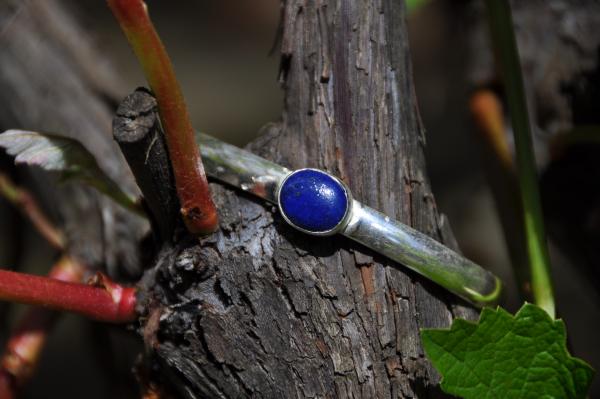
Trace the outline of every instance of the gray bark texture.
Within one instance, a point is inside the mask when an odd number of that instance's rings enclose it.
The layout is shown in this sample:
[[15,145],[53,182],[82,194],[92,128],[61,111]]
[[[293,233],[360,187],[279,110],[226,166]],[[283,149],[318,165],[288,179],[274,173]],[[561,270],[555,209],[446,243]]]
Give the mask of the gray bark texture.
[[[150,348],[184,397],[353,397],[358,398],[427,397],[439,395],[438,376],[424,356],[418,329],[425,327],[447,327],[455,316],[474,318],[477,311],[458,305],[456,299],[417,275],[341,237],[312,238],[290,229],[270,206],[214,183],[212,187],[220,213],[220,231],[211,237],[163,251],[154,270],[145,276],[147,312],[143,334]],[[291,0],[284,3],[281,42],[281,80],[285,93],[285,108],[282,122],[268,125],[249,149],[290,168],[319,167],[342,177],[359,200],[440,240],[445,229],[438,215],[425,172],[423,152],[425,137],[419,118],[413,87],[403,4],[396,1],[357,2],[351,1],[308,2]]]
[[[424,356],[418,332],[421,327],[447,327],[454,317],[476,318],[476,311],[414,273],[342,237],[312,238],[288,228],[273,208],[238,191],[212,183],[212,188],[220,214],[220,232],[199,241],[185,237],[163,248],[142,279],[141,334],[147,347],[146,365],[153,380],[184,397],[262,397],[271,398],[304,397],[439,397],[438,376]],[[265,127],[262,135],[248,149],[291,168],[311,166],[325,169],[343,178],[357,199],[455,247],[449,227],[438,214],[425,172],[423,150],[425,140],[415,99],[402,1],[310,1],[288,0],[282,10],[280,79],[286,93],[283,120]],[[0,127],[60,132],[81,140],[97,157],[101,166],[122,185],[133,187],[133,180],[117,145],[110,139],[110,125],[120,87],[115,75],[94,51],[91,42],[60,2],[10,0],[0,3],[0,104]],[[105,268],[114,275],[136,276],[144,262],[139,250],[145,224],[89,189],[75,185],[60,186],[33,172],[35,187],[51,205],[69,235],[71,251],[90,265]]]

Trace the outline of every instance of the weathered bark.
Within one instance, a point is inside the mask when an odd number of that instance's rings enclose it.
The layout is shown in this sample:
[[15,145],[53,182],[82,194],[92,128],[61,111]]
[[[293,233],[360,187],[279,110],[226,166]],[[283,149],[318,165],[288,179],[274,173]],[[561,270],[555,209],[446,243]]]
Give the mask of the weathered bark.
[[[155,269],[146,276],[148,312],[144,330],[145,340],[180,393],[186,397],[425,397],[437,395],[438,376],[423,355],[418,328],[448,326],[454,316],[473,318],[477,312],[457,304],[457,299],[412,272],[341,237],[312,238],[290,229],[270,206],[232,190],[212,184],[221,218],[221,231],[197,244],[188,242],[162,254]],[[291,168],[311,166],[326,169],[343,178],[358,199],[438,239],[443,231],[426,176],[423,154],[424,132],[419,120],[413,88],[403,5],[396,1],[366,2],[340,0],[327,2],[286,1],[283,12],[281,79],[285,92],[285,109],[282,122],[265,127],[262,136],[249,146],[251,150]]]
[[126,97],[117,109],[116,116],[113,122],[113,135],[125,157],[143,194],[144,205],[147,210],[153,225],[157,246],[163,242],[170,243],[174,240],[174,233],[177,227],[183,227],[180,215],[180,204],[176,194],[174,174],[170,166],[168,150],[158,115],[156,99],[146,89],[138,89],[131,95]]
[[[270,206],[236,191],[212,183],[221,218],[221,231],[199,242],[187,239],[162,252],[142,282],[146,298],[142,332],[159,380],[186,397],[436,397],[438,376],[424,357],[418,328],[448,326],[454,316],[473,318],[477,312],[458,303],[457,299],[414,273],[341,237],[311,238],[290,229]],[[419,120],[412,82],[402,3],[394,0],[313,2],[291,0],[285,3],[283,18],[281,80],[286,93],[283,121],[268,126],[249,149],[289,167],[317,166],[341,176],[358,199],[434,237],[453,241],[447,225],[438,217],[426,176],[423,154],[424,132]],[[55,3],[10,1],[0,5],[2,24],[0,68],[0,126],[56,131],[76,137],[95,153],[102,167],[123,185],[133,185],[117,146],[109,138],[111,108],[105,100],[114,97],[114,72],[98,73],[95,68],[102,64],[73,20]],[[139,268],[138,242],[143,230],[140,222],[94,192],[78,186],[58,187],[36,180],[68,228],[71,248],[89,263],[134,274]]]

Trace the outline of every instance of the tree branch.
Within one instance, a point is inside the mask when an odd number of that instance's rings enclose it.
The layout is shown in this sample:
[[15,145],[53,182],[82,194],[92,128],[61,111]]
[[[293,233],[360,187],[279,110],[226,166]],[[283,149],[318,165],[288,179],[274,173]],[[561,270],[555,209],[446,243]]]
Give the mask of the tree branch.
[[[57,314],[46,309],[40,308],[31,308],[21,320],[8,342],[3,356],[0,362],[0,377],[5,383],[0,382],[0,385],[4,385],[6,390],[10,388],[15,391],[22,386],[29,379],[38,363],[39,357],[46,340],[49,331],[55,323]],[[83,276],[84,270],[80,264],[67,256],[63,256],[53,267],[48,275],[49,278],[67,282],[79,282]],[[5,398],[2,393],[2,389],[0,387],[0,398]]]
[[63,250],[65,245],[65,239],[62,233],[57,229],[53,225],[45,215],[29,192],[14,185],[6,175],[0,172],[0,194],[15,206],[26,217],[27,217],[40,234],[57,250]]
[[194,139],[194,132],[183,96],[167,53],[148,15],[146,4],[140,0],[108,0],[108,3],[142,66],[150,86],[157,99],[159,112],[166,137],[178,195],[181,205],[181,211],[185,223],[189,231],[194,234],[207,234],[215,231],[218,226],[217,212],[212,199],[197,145]]
[[122,323],[133,321],[136,317],[136,289],[131,287],[125,287],[113,282],[99,272],[89,285],[55,280],[50,278],[20,273],[4,270],[0,270],[0,300],[15,302],[39,306],[55,310],[74,312],[96,320],[115,323]]
[[170,166],[168,150],[158,118],[156,99],[144,89],[138,89],[123,100],[119,106],[116,117],[113,121],[113,135],[120,147],[135,177],[143,196],[144,202],[149,211],[154,230],[159,242],[170,242],[173,238],[174,230],[181,224],[179,215],[180,205],[175,188],[173,172]]

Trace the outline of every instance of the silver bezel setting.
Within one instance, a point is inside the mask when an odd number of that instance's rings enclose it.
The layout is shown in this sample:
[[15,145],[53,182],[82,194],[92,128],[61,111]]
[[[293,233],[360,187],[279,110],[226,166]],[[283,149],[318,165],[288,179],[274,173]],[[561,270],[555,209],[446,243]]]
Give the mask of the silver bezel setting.
[[[345,229],[352,215],[353,199],[349,189],[345,183],[335,176],[325,171],[314,168],[302,168],[289,172],[278,184],[276,197],[277,199],[277,203],[280,213],[283,218],[289,225],[302,232],[315,236],[329,236],[340,232]],[[326,231],[318,231],[318,232],[307,230],[293,223],[287,216],[282,208],[280,197],[282,188],[288,178],[298,172],[305,171],[308,170],[318,172],[325,174],[335,180],[343,189],[346,196],[347,204],[346,211],[343,217],[339,223],[331,229]]]

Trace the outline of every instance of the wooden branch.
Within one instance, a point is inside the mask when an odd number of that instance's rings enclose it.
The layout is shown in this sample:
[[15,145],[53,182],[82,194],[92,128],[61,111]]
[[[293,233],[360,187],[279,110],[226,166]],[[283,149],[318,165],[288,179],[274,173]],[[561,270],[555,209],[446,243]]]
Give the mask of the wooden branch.
[[[403,267],[341,237],[315,238],[292,230],[270,206],[223,187],[211,186],[220,214],[221,233],[194,246],[164,250],[152,274],[147,275],[145,290],[154,305],[149,307],[144,333],[148,347],[157,355],[163,375],[170,375],[171,387],[184,397],[382,397],[427,397],[438,393],[438,376],[423,355],[418,328],[448,326],[454,316],[474,318],[477,313],[443,290]],[[426,175],[423,151],[424,138],[413,90],[403,4],[390,0],[380,3],[339,0],[322,3],[291,0],[284,4],[281,81],[285,89],[285,109],[282,123],[269,125],[250,148],[259,154],[291,168],[321,167],[341,177],[359,200],[438,239],[442,230],[450,230],[440,222]]]
[[136,296],[136,289],[131,287],[125,287],[113,282],[100,272],[89,284],[84,284],[58,280],[48,277],[8,271],[0,269],[0,300],[44,307],[50,309],[77,313],[94,320],[116,323],[124,323],[132,321],[137,317],[136,308],[137,303]]
[[180,219],[180,206],[175,189],[173,172],[170,166],[168,150],[158,118],[156,100],[147,90],[138,88],[135,92],[125,98],[117,110],[117,115],[113,121],[113,135],[120,147],[131,169],[142,192],[145,204],[149,210],[159,242],[172,241],[175,228],[181,226]]
[[206,235],[215,231],[218,226],[217,212],[213,202],[197,145],[194,138],[195,134],[181,89],[175,75],[173,67],[165,49],[150,19],[147,6],[143,0],[108,0],[108,5],[119,23],[143,69],[149,84],[157,99],[161,121],[165,131],[171,163],[184,222],[191,234]]

